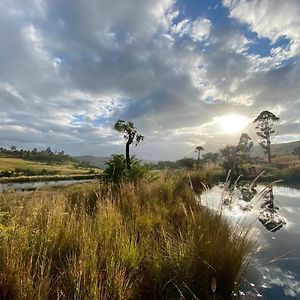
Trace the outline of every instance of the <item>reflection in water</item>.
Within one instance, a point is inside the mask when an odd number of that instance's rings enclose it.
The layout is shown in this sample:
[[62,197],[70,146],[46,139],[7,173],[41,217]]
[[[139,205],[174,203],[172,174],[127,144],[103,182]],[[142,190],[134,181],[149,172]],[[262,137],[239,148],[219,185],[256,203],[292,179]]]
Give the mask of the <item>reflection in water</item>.
[[258,269],[261,273],[263,280],[261,286],[263,288],[269,290],[269,294],[271,289],[275,287],[277,294],[280,291],[276,289],[276,287],[281,287],[282,297],[287,296],[294,298],[300,295],[300,288],[299,275],[290,271],[284,271],[280,268],[276,267],[265,266]]
[[[253,236],[261,248],[260,252],[256,256],[253,260],[245,281],[236,299],[244,300],[249,299],[282,300],[293,300],[300,299],[300,193],[300,189],[296,189],[280,186],[273,187],[272,192],[266,187],[261,185],[255,186],[256,192],[248,197],[250,185],[239,187],[230,187],[231,191],[224,192],[224,187],[221,188],[217,186],[208,191],[201,196],[202,203],[213,209],[219,209],[221,200],[221,195],[227,195],[230,200],[230,194],[234,194],[229,204],[223,208],[222,213],[235,223],[242,220],[246,226],[251,225],[253,232]],[[273,208],[277,215],[286,220],[287,224],[281,227],[281,230],[276,231],[268,231],[262,223],[257,221],[263,210]],[[243,210],[244,204],[253,206],[250,211]],[[274,204],[268,203],[270,194],[273,195]],[[246,189],[246,201],[242,194]],[[264,203],[263,208],[260,207]]]
[[261,205],[262,211],[260,212],[259,221],[263,224],[266,229],[272,232],[278,231],[280,229],[286,224],[286,219],[282,217],[276,212],[280,209],[279,208],[278,206],[275,206],[274,197],[273,187],[272,186],[267,188],[265,192],[263,194],[263,199],[262,197],[263,202]]
[[53,187],[64,186],[73,184],[94,181],[90,179],[85,179],[79,180],[73,179],[71,180],[66,180],[46,181],[31,182],[17,183],[0,183],[0,192],[7,191],[15,191],[19,192],[26,191],[35,190],[44,187]]

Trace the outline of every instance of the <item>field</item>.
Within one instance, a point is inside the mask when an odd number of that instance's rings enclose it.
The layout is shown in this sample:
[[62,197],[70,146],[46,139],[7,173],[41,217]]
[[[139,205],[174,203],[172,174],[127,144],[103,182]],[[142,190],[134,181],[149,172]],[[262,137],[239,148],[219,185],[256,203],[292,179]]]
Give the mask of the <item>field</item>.
[[15,171],[16,169],[25,170],[30,170],[34,172],[42,172],[42,170],[46,170],[47,172],[59,175],[83,174],[85,174],[90,170],[82,167],[77,167],[73,164],[50,164],[31,161],[27,161],[19,158],[0,157],[0,171]]
[[230,299],[233,291],[237,291],[239,283],[242,279],[251,255],[253,247],[249,234],[240,224],[231,227],[221,215],[214,213],[198,204],[193,191],[185,177],[178,174],[165,176],[151,183],[143,181],[133,184],[128,183],[120,186],[113,186],[109,184],[83,184],[62,189],[40,191],[20,194],[9,192],[0,195],[0,299]]

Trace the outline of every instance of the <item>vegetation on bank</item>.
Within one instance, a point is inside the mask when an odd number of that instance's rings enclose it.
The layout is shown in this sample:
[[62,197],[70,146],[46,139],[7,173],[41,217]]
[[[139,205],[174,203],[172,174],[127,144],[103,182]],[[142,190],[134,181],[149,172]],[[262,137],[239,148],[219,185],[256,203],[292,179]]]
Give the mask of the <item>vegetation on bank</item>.
[[101,179],[102,178],[101,174],[72,174],[70,175],[52,175],[32,176],[28,176],[8,177],[9,178],[5,177],[0,178],[0,184],[5,183],[11,183],[9,184],[16,183],[20,183],[39,182],[56,181],[77,180]]
[[99,173],[100,169],[94,168],[88,168],[77,165],[73,163],[46,163],[30,161],[25,160],[20,158],[4,157],[0,157],[0,177],[22,177],[26,176],[29,178],[32,176],[59,176],[63,175],[88,174],[95,174]]
[[70,156],[65,154],[64,151],[52,151],[50,147],[44,150],[40,150],[40,151],[36,148],[29,150],[19,149],[15,146],[11,146],[10,149],[8,149],[1,147],[0,150],[0,156],[4,157],[19,158],[26,159],[24,160],[30,161],[34,161],[50,163],[75,163],[76,161]]
[[223,217],[199,205],[191,188],[185,177],[166,175],[150,183],[144,180],[134,183],[121,184],[117,187],[110,184],[86,184],[66,189],[22,194],[4,193],[0,195],[0,299],[174,299],[229,299],[233,290],[237,288],[234,282],[240,282],[248,260],[252,244],[249,239],[249,232],[238,226],[230,226]]

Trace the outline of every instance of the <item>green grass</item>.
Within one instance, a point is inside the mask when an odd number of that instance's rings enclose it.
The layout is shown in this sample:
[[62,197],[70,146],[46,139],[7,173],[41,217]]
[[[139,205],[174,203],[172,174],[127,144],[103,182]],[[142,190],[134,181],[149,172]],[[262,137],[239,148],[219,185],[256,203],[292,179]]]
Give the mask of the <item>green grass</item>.
[[[168,176],[151,183],[141,182],[135,185],[127,184],[115,189],[109,185],[87,184],[55,190],[49,190],[23,194],[5,193],[0,195],[0,299],[230,299],[232,291],[235,287],[234,283],[241,280],[250,255],[252,244],[249,237],[249,232],[238,226],[230,226],[222,216],[198,205],[191,189],[180,176]],[[212,294],[211,283],[215,280],[217,284],[216,294]]]
[[19,169],[37,171],[41,171],[44,169],[50,172],[54,172],[55,174],[62,175],[80,174],[87,173],[89,169],[78,167],[77,169],[74,164],[51,164],[29,161],[27,161],[23,159],[18,158],[14,158],[0,157],[0,171],[15,171],[15,169]]

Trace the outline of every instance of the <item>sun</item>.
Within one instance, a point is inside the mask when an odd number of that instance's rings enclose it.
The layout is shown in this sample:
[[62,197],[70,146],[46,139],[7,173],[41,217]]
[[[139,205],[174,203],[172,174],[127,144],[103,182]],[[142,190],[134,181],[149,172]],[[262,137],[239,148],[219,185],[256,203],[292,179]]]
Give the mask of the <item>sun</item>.
[[219,124],[222,129],[224,133],[231,134],[237,133],[242,131],[247,125],[249,122],[247,118],[243,116],[239,115],[226,115],[219,118]]

